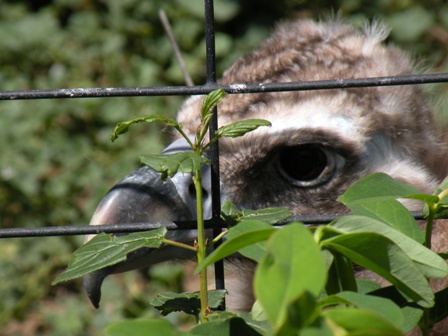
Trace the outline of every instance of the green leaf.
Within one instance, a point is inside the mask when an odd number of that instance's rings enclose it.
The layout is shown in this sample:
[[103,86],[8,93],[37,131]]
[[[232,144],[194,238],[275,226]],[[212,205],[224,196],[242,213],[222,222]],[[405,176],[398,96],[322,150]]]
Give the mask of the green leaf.
[[[247,233],[253,232],[257,230],[260,230],[272,228],[272,226],[263,222],[252,220],[244,220],[234,227],[230,228],[226,236],[227,241],[235,239],[242,234]],[[265,249],[264,244],[265,240],[262,240],[240,249],[239,248],[239,253],[248,258],[258,262],[262,257],[265,253]]]
[[222,320],[216,320],[210,321],[206,323],[200,324],[190,330],[187,334],[189,336],[211,336],[209,335],[218,336],[261,336],[261,334],[247,324],[242,318],[236,317],[226,319]]
[[361,294],[366,294],[373,291],[381,288],[381,286],[376,282],[372,280],[365,279],[361,279],[357,278],[356,280],[357,286],[357,292]]
[[[443,219],[448,217],[448,210],[447,205],[442,205],[442,206],[438,208],[436,213],[434,217],[436,219]],[[429,213],[428,208],[426,205],[423,211],[423,216],[426,217],[427,217]]]
[[329,225],[330,226],[344,233],[366,232],[373,232],[381,235],[391,240],[402,249],[415,264],[426,278],[441,278],[448,275],[448,266],[442,258],[432,251],[406,235],[390,227],[384,223],[371,218],[359,216],[345,216],[339,218]]
[[65,281],[81,277],[96,270],[104,268],[108,266],[114,265],[122,261],[126,260],[128,254],[143,247],[152,248],[159,248],[161,245],[167,231],[167,229],[163,227],[158,229],[147,232],[140,232],[122,236],[114,236],[103,233],[99,234],[76,250],[73,254],[73,258],[70,262],[66,270],[53,281],[52,285]]
[[385,287],[381,287],[377,289],[373,289],[369,294],[369,295],[381,297],[390,300],[402,308],[401,309],[404,319],[400,327],[402,331],[406,332],[414,328],[419,322],[423,314],[423,309],[420,307],[415,307],[414,303],[409,304],[400,292],[393,286],[389,286]]
[[400,329],[404,322],[404,318],[402,310],[394,303],[389,299],[356,293],[356,292],[347,291],[329,296],[319,302],[319,306],[322,308],[339,305],[341,304],[355,307],[373,312],[387,320]]
[[296,335],[298,331],[305,328],[310,325],[318,318],[319,314],[319,310],[317,308],[316,299],[309,291],[305,291],[295,299],[288,305],[287,310],[287,317],[284,322],[276,332],[276,335]]
[[202,105],[201,112],[201,120],[205,120],[210,113],[211,109],[217,105],[225,96],[226,94],[224,90],[222,89],[218,89],[209,93],[204,100]]
[[172,119],[160,116],[145,116],[147,117],[142,117],[131,119],[127,121],[119,122],[115,127],[113,131],[110,135],[110,138],[112,142],[116,140],[120,135],[128,132],[129,127],[133,124],[145,122],[151,123],[155,121],[160,121],[164,122],[169,126],[179,129],[180,125],[176,121]]
[[381,201],[402,198],[409,198],[430,201],[428,200],[433,200],[438,197],[431,195],[421,195],[419,191],[413,187],[397,181],[383,173],[374,173],[359,180],[349,187],[344,194],[338,197],[338,201],[339,201],[346,205],[362,203],[374,201]]
[[411,213],[399,202],[395,200],[387,200],[385,201],[371,202],[352,204],[348,204],[349,207],[355,215],[361,215],[370,217],[374,219],[377,219],[387,224],[410,237],[419,243],[423,243],[425,238],[424,232],[420,228]]
[[278,207],[261,209],[255,210],[245,209],[240,211],[229,201],[225,201],[222,207],[222,216],[227,223],[233,225],[240,221],[247,220],[257,220],[272,224],[276,224],[282,221],[286,220],[294,214],[287,208],[283,207]]
[[179,330],[173,325],[168,321],[164,319],[137,319],[135,320],[126,320],[117,322],[110,325],[106,328],[105,333],[108,336],[121,336],[125,335],[140,336],[177,336],[186,335],[185,333]]
[[[312,326],[304,328],[297,333],[297,336],[330,336],[341,335],[336,332],[333,332],[331,329],[332,325],[331,328],[328,324],[328,322],[332,322],[320,317],[314,322]],[[350,336],[346,334],[345,334],[345,335]]]
[[330,252],[327,250],[321,250],[321,254],[324,259],[327,271],[329,270],[334,260],[334,255]]
[[228,200],[226,200],[222,206],[221,209],[221,215],[222,219],[226,222],[227,225],[232,226],[237,224],[238,222],[238,218],[241,217],[241,213],[235,206],[235,205]]
[[[245,312],[236,313],[238,317],[243,318],[246,323],[260,333],[264,335],[269,334],[270,330],[271,332],[271,327],[265,317],[263,320],[261,314],[259,314],[253,315],[251,311],[251,313]],[[255,302],[254,305],[255,307]]]
[[323,316],[331,321],[330,328],[334,329],[335,335],[351,335],[374,336],[402,336],[403,334],[400,330],[387,320],[380,316],[370,311],[353,308],[347,308],[345,309],[329,309],[322,312]]
[[272,224],[276,224],[289,218],[294,214],[287,208],[281,207],[276,208],[268,208],[256,210],[252,210],[248,209],[243,210],[239,219],[240,221],[245,220],[256,220],[261,221]]
[[[245,247],[261,241],[267,240],[276,229],[263,222],[255,221],[246,221],[239,224],[240,228],[236,229],[235,234],[232,238],[227,240],[208,256],[196,267],[195,274],[209,265],[232,254]],[[244,229],[245,224],[247,224],[247,229]],[[243,232],[239,234],[236,232]]]
[[[158,294],[156,298],[152,299],[150,303],[154,308],[158,309],[163,316],[165,316],[173,312],[181,311],[191,315],[198,316],[200,312],[200,292],[178,293],[166,292],[168,293]],[[213,310],[218,308],[224,300],[227,290],[210,290],[208,293],[208,306]]]
[[231,124],[220,127],[216,132],[215,136],[218,138],[224,137],[231,138],[239,137],[244,135],[249,132],[253,131],[262,126],[271,126],[271,123],[269,121],[261,119],[248,119],[244,120],[238,121]]
[[227,290],[223,289],[225,290],[209,290],[208,293],[208,306],[213,310],[217,310],[222,304],[225,298],[225,295],[228,295]]
[[264,321],[267,319],[263,308],[259,301],[257,300],[256,300],[253,305],[251,310],[251,314],[254,320],[257,321]]
[[334,237],[321,243],[324,247],[342,254],[357,264],[373,271],[392,283],[405,295],[423,307],[431,307],[434,302],[434,295],[427,281],[421,272],[403,250],[391,240],[379,234],[372,232],[356,232]]
[[262,334],[266,334],[270,327],[267,321],[260,321],[254,320],[252,314],[247,312],[243,312],[235,313],[227,311],[213,311],[208,317],[208,321],[227,320],[233,318],[240,318],[244,320],[247,325],[251,327],[256,331]]
[[259,263],[255,273],[254,288],[256,296],[264,308],[266,315],[276,331],[284,323],[287,316],[288,305],[306,290],[316,296],[322,291],[326,281],[326,265],[319,248],[315,242],[309,230],[299,223],[292,223],[276,231],[270,238],[266,244],[266,254]]
[[[421,319],[423,315],[423,309],[417,307],[405,306],[401,308],[404,319],[400,329],[406,333],[413,329],[418,324]],[[431,307],[430,310],[432,309]]]
[[237,215],[241,213],[236,207],[233,203],[228,200],[226,200],[222,206],[221,210],[224,215],[229,216]]
[[357,291],[357,284],[354,276],[353,265],[351,261],[345,257],[337,253],[333,253],[333,261],[328,271],[328,277],[326,286],[326,290],[327,294],[334,294],[339,292],[348,290],[353,291]]
[[162,179],[166,180],[167,176],[172,177],[178,172],[186,174],[192,174],[200,168],[201,164],[205,163],[209,164],[208,159],[193,152],[189,151],[187,152],[182,152],[171,154],[154,155],[146,156],[140,156],[141,163],[146,165],[155,171],[162,174]]
[[427,204],[434,204],[438,202],[439,200],[438,196],[425,194],[413,194],[411,195],[407,195],[405,198],[417,200],[421,201]]
[[321,225],[316,228],[316,227],[313,228],[315,241],[319,243],[321,241],[340,235],[342,232],[339,231],[329,225]]

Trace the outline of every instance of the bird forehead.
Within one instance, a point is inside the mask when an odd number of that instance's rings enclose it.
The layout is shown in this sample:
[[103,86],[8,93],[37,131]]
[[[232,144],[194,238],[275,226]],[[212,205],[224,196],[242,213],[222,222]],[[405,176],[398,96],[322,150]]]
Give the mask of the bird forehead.
[[[253,106],[249,114],[249,118],[261,118],[270,121],[272,125],[270,128],[259,128],[258,133],[267,133],[271,135],[280,135],[286,130],[316,130],[330,133],[338,136],[342,138],[347,138],[360,143],[365,141],[364,135],[366,126],[361,107],[356,105],[350,106],[350,112],[347,114],[348,108],[342,101],[335,99],[331,100],[317,96],[311,100],[290,102],[281,99],[273,101],[267,105]],[[228,120],[221,120],[225,123]]]

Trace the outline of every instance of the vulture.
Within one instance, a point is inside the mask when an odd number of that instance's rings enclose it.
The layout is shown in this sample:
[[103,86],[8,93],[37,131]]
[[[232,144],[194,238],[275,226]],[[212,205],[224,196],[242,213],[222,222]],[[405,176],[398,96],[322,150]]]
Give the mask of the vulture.
[[[376,172],[383,172],[402,182],[414,186],[422,192],[431,194],[446,175],[448,166],[442,161],[446,150],[442,135],[437,126],[434,114],[424,97],[421,87],[413,85],[395,86],[227,95],[218,106],[218,125],[226,125],[239,120],[253,118],[266,119],[272,123],[271,127],[263,127],[240,138],[220,140],[221,201],[229,200],[240,209],[259,209],[269,207],[287,207],[296,215],[342,214],[348,211],[335,199],[361,177]],[[256,50],[240,58],[224,72],[219,84],[293,82],[335,79],[379,77],[414,74],[419,66],[404,50],[385,43],[389,30],[377,21],[358,29],[337,19],[320,21],[302,20],[280,23],[269,38],[260,44]],[[195,199],[191,176],[179,173],[164,183],[159,174],[146,167],[142,167],[128,175],[111,189],[99,205],[91,221],[93,225],[158,221],[190,220],[195,218]],[[98,308],[102,281],[108,274],[126,271],[168,260],[190,258],[186,251],[173,247],[164,247],[158,250],[139,250],[121,264],[91,273],[84,277],[84,286],[93,304]],[[254,264],[241,258],[229,258],[225,263],[228,308],[232,311],[249,311],[253,303],[252,284]],[[180,108],[177,119],[187,134],[194,137],[204,96],[189,97]],[[203,167],[205,217],[211,214],[210,167]],[[435,227],[434,248],[439,251],[448,244],[442,220]],[[195,237],[195,230],[169,232],[170,239],[191,243]],[[187,143],[178,136],[164,152],[171,153],[189,149]],[[409,210],[421,210],[421,205],[411,202],[403,203]],[[358,277],[375,278],[371,273],[360,271]],[[445,278],[432,286],[440,288],[448,284]]]

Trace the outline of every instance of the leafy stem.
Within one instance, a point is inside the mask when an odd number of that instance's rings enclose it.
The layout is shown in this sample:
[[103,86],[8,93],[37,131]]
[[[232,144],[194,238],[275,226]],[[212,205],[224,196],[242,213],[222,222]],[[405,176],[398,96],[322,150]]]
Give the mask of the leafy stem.
[[179,132],[187,142],[191,148],[195,148],[195,146],[188,136],[182,129],[181,125],[178,126],[180,127],[176,127],[176,130],[180,131]]
[[426,228],[425,233],[425,239],[424,246],[430,249],[431,249],[431,242],[432,232],[436,211],[437,213],[438,208],[438,204],[434,204],[429,204],[428,207],[428,212]]
[[447,195],[448,197],[448,189],[444,189],[443,191],[438,194],[439,200],[439,204]]
[[[443,198],[448,194],[448,189],[444,189],[441,193],[438,194],[438,201],[435,203],[427,203],[428,208],[427,223],[426,222],[425,237],[424,246],[431,250],[432,244],[431,240],[432,238],[432,234],[435,217],[437,213],[441,207]],[[430,334],[431,326],[429,312],[430,314],[429,308],[424,308],[421,323],[420,325],[423,336],[429,336]]]
[[443,189],[437,196],[437,201],[435,202],[427,202],[428,209],[426,229],[425,232],[425,240],[424,244],[427,248],[431,249],[431,240],[433,228],[434,221],[437,215],[441,208],[443,208],[443,200],[448,194],[448,189]]
[[228,232],[228,230],[225,230],[223,231],[217,236],[213,239],[212,244],[214,244],[223,238]]
[[[205,259],[206,255],[207,246],[206,245],[204,224],[203,213],[203,205],[202,198],[203,200],[202,189],[202,181],[201,170],[197,169],[193,178],[196,194],[197,218],[197,228],[198,232],[197,247],[197,257],[198,263]],[[206,269],[200,271],[199,275],[200,283],[200,301],[201,305],[200,314],[200,321],[204,323],[207,319],[208,311],[209,311],[208,306],[207,278],[207,273]]]
[[430,321],[429,312],[430,312],[428,308],[424,308],[421,322],[420,327],[423,336],[430,336],[430,329],[431,331],[430,325]]
[[182,243],[171,240],[165,239],[165,237],[162,241],[164,244],[178,247],[192,251],[196,252],[197,250],[195,247]]

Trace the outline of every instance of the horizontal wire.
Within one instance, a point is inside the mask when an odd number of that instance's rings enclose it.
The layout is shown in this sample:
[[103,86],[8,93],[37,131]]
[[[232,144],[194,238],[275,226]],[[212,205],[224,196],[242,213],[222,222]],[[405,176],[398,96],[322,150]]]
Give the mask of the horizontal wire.
[[116,97],[155,96],[178,95],[192,95],[207,94],[216,89],[221,88],[229,94],[271,92],[313,90],[319,90],[381,86],[410,85],[448,82],[448,73],[411,75],[383,77],[347,79],[338,79],[317,81],[297,82],[266,83],[248,84],[237,83],[228,85],[220,85],[213,83],[208,83],[204,85],[188,86],[144,87],[131,87],[127,88],[123,87],[101,88],[69,88],[49,90],[32,90],[0,91],[0,100],[48,99],[65,98],[83,98]]
[[[102,232],[109,233],[128,233],[146,231],[152,230],[164,227],[170,230],[189,230],[196,229],[196,221],[183,221],[178,223],[170,222],[155,222],[133,223],[124,223],[97,225],[58,226],[52,227],[20,228],[0,228],[0,238],[20,238],[43,237],[73,235],[79,235],[98,234]],[[295,216],[285,221],[280,222],[277,226],[282,226],[292,222],[301,222],[307,225],[318,225],[327,224],[343,215],[319,215]],[[213,220],[205,220],[205,229],[219,228],[223,229],[228,227],[225,223],[221,222],[215,225]],[[424,218],[421,212],[411,212],[416,220],[422,220]]]

